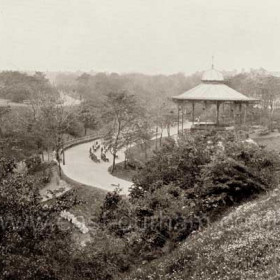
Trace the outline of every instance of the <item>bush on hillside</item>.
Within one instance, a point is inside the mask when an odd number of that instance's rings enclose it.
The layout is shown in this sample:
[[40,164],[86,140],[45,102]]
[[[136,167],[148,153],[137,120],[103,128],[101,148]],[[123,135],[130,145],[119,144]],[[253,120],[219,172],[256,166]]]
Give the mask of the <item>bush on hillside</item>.
[[[225,134],[210,132],[206,134],[202,133],[195,134],[179,140],[177,144],[171,140],[162,147],[144,167],[140,170],[135,178],[130,200],[130,207],[127,202],[123,203],[119,196],[117,201],[106,215],[106,226],[111,232],[128,240],[129,247],[133,249],[135,258],[148,260],[159,256],[175,247],[193,232],[197,230],[220,217],[223,212],[236,205],[276,186],[278,180],[276,174],[279,160],[278,156],[255,145],[240,141],[234,141],[233,135],[229,133]],[[121,223],[124,216],[129,220],[129,224],[134,225],[127,230],[127,226]]]
[[34,173],[40,166],[42,162],[42,161],[39,155],[34,155],[24,160],[25,163],[29,173]]
[[96,279],[108,280],[117,279],[122,279],[117,276],[121,273],[127,271],[131,263],[130,256],[126,252],[125,243],[122,239],[114,237],[107,232],[103,230],[97,229],[94,235],[94,240],[84,248],[79,249],[75,252],[73,254],[71,262],[72,270],[74,272],[73,276],[77,279],[89,280]]
[[172,182],[173,183],[183,189],[187,189],[194,184],[203,164],[204,164],[210,161],[210,151],[206,150],[207,144],[204,138],[199,137],[199,135],[195,135],[179,142],[178,146],[173,139],[169,139],[169,141],[163,145],[162,149],[156,152],[152,159],[147,162],[143,169],[142,168],[134,179],[134,186],[131,191],[131,198],[138,198],[146,192],[152,192],[157,189]]

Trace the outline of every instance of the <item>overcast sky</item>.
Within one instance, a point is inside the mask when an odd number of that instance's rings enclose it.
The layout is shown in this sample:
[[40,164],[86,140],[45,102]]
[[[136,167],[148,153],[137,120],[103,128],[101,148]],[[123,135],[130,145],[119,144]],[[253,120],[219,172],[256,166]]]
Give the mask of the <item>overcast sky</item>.
[[257,68],[262,67],[269,70],[280,71],[280,0],[150,0],[0,0],[0,69],[5,70],[74,71],[79,70],[86,71],[90,70],[114,72],[141,72],[149,74],[184,72],[188,74],[197,71],[209,68],[211,64],[211,55],[215,55],[215,67],[224,70]]

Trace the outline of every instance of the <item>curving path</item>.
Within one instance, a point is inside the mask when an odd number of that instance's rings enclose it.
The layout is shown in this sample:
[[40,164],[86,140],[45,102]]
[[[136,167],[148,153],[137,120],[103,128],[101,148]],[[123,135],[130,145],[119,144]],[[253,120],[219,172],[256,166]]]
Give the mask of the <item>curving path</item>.
[[[62,168],[65,175],[74,180],[83,184],[91,186],[100,188],[107,191],[112,191],[119,185],[122,190],[121,194],[127,195],[132,184],[132,182],[120,179],[111,175],[108,171],[109,166],[111,166],[112,162],[112,156],[109,152],[105,155],[109,158],[110,162],[108,163],[101,161],[101,163],[96,163],[92,161],[89,157],[89,150],[95,141],[81,144],[68,149],[65,152],[65,160],[66,164]],[[118,154],[119,158],[115,160],[117,163],[124,160],[124,152],[120,151]],[[170,130],[170,135],[177,135],[177,127],[172,127]],[[189,122],[184,125],[184,128],[190,128],[191,124]],[[167,136],[166,128],[163,132],[163,137]],[[100,159],[100,150],[96,154]]]
[[[121,188],[123,194],[128,194],[129,187],[132,185],[132,182],[126,181],[115,177],[110,174],[108,170],[112,163],[112,155],[108,152],[106,155],[110,161],[106,163],[102,161],[98,163],[93,162],[89,157],[89,150],[95,141],[77,145],[65,151],[65,160],[66,164],[62,168],[65,175],[74,180],[84,184],[96,187],[103,189],[107,191],[113,191],[118,184]],[[124,160],[124,156],[123,152],[119,152],[118,154],[119,158],[115,162],[120,162]],[[100,158],[100,148],[95,154]]]

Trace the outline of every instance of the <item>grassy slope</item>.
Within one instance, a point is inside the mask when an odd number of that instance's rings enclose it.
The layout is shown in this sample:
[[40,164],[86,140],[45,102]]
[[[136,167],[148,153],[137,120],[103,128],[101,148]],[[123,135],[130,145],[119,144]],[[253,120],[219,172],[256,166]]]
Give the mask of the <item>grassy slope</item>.
[[220,221],[201,232],[194,233],[181,247],[172,253],[137,270],[127,277],[127,280],[137,279],[141,280],[148,279],[185,279],[210,280],[227,279],[238,280],[242,279],[246,280],[255,279],[280,279],[280,268],[279,264],[280,256],[280,187],[254,201],[253,201],[240,206],[234,210]]
[[259,137],[254,138],[256,142],[267,147],[265,148],[271,150],[275,150],[279,152],[280,152],[280,136],[278,135],[279,136],[274,137],[276,136]]
[[90,232],[86,234],[81,233],[76,227],[72,227],[72,238],[79,248],[81,244],[92,241],[95,235],[95,231],[96,225],[98,221],[100,212],[100,207],[102,204],[107,193],[102,190],[84,185],[79,186],[77,185],[66,183],[76,192],[76,197],[81,203],[71,208],[69,212],[75,216],[79,221],[85,223],[86,227],[90,229]]
[[133,177],[137,174],[137,171],[129,166],[127,166],[125,170],[124,166],[124,162],[121,162],[116,164],[114,173],[111,173],[112,166],[109,167],[108,172],[109,172],[114,176],[121,179],[129,181],[132,181]]
[[96,222],[100,213],[100,207],[103,203],[106,194],[107,193],[102,190],[84,185],[80,186],[73,186],[74,191],[75,190],[77,197],[77,199],[81,201],[81,204],[78,205],[72,208],[70,211],[72,213],[77,217],[81,217],[84,221],[87,226],[90,226],[92,222]]
[[145,162],[150,159],[153,155],[156,148],[160,149],[160,144],[161,144],[163,144],[166,140],[167,137],[163,137],[165,138],[162,138],[161,143],[160,143],[160,139],[158,137],[157,141],[154,139],[149,141],[149,142],[147,145],[147,159],[145,156],[145,149],[143,144],[139,144],[129,148],[127,157],[129,158],[127,159],[134,159],[141,162]]
[[[91,222],[96,220],[99,215],[101,205],[102,205],[106,195],[106,191],[101,189],[81,184],[70,179],[67,180],[63,177],[64,184],[68,186],[74,192],[74,196],[80,203],[74,206],[69,211],[76,216],[81,218],[88,227]],[[58,166],[53,166],[52,177],[53,175],[52,183],[56,185],[55,179],[59,180],[58,170]]]
[[[150,140],[148,145],[147,146],[147,152],[146,150],[147,158],[146,158],[145,154],[145,150],[143,145],[136,145],[130,148],[129,147],[128,160],[134,161],[135,159],[138,163],[139,162],[145,163],[148,160],[154,155],[154,151],[156,150],[156,140]],[[116,168],[113,174],[112,175],[118,178],[130,181],[132,181],[133,177],[137,174],[137,171],[127,166],[127,170],[123,168],[123,162],[119,162],[121,163],[116,164]],[[160,148],[160,140],[158,139],[157,147]],[[162,144],[166,141],[164,137],[162,140]],[[108,170],[110,171],[112,167],[111,165]]]

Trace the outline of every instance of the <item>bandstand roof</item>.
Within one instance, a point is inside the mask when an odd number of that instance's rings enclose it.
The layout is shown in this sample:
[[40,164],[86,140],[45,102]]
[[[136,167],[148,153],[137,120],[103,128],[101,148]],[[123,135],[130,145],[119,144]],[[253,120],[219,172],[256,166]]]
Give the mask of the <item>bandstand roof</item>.
[[255,102],[259,100],[252,98],[246,96],[239,92],[224,84],[224,78],[222,74],[218,71],[212,68],[204,73],[201,79],[202,83],[195,87],[177,96],[173,96],[172,99],[175,101],[209,101],[236,102],[240,102],[244,103]]

